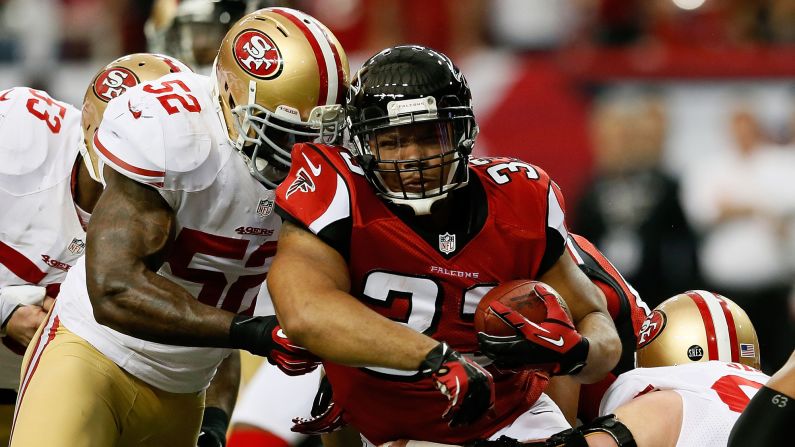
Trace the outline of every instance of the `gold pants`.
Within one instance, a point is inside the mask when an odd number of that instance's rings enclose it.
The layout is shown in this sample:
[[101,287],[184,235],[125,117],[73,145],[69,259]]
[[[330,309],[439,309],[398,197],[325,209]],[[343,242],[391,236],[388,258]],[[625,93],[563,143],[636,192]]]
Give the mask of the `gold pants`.
[[51,315],[47,323],[39,330],[41,334],[31,342],[24,357],[16,418],[13,425],[10,445],[14,447],[62,446],[67,447],[133,447],[195,447],[204,407],[204,392],[185,394],[168,393],[151,386],[128,373],[95,349],[87,342],[59,324],[57,317]]

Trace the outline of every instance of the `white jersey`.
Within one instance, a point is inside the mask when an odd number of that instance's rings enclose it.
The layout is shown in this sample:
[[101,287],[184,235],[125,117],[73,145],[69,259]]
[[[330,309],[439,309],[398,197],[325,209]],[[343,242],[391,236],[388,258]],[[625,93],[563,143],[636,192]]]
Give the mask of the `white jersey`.
[[600,406],[600,415],[611,414],[619,407],[636,397],[657,390],[673,390],[682,397],[683,407],[683,421],[676,447],[723,447],[727,445],[730,431],[742,411],[761,386],[769,381],[769,376],[744,364],[710,361],[668,367],[640,368],[621,374],[605,393]]
[[[72,196],[71,180],[82,136],[79,111],[70,105],[54,100],[45,92],[23,87],[0,91],[0,210],[0,289],[10,286],[27,285],[50,286],[47,293],[52,296],[57,293],[57,285],[62,282],[67,272],[84,252],[85,236]],[[18,387],[21,358],[4,344],[0,346],[0,388],[9,389]],[[0,301],[0,319],[4,320],[15,304],[9,301],[5,307]]]
[[[273,212],[274,194],[251,176],[245,162],[232,147],[216,111],[209,78],[192,73],[176,73],[134,87],[110,102],[94,140],[94,146],[103,162],[118,172],[134,180],[154,187],[174,211],[176,218],[176,236],[168,258],[157,273],[183,287],[202,303],[238,313],[254,314],[258,292],[270,266],[282,220]],[[207,387],[222,359],[230,353],[228,349],[171,346],[147,341],[99,325],[94,318],[86,287],[84,262],[80,262],[70,273],[63,285],[56,309],[62,323],[130,373],[158,388],[175,393],[196,392]]]

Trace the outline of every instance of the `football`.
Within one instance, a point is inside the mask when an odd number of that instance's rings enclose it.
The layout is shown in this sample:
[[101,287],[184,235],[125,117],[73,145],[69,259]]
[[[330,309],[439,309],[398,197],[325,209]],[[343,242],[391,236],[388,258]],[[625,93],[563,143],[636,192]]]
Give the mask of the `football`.
[[548,285],[539,281],[525,280],[514,280],[500,284],[484,295],[476,309],[474,319],[474,324],[476,332],[483,332],[490,335],[501,336],[515,335],[514,329],[492,312],[489,306],[495,300],[518,312],[532,322],[541,322],[547,317],[547,308],[540,294],[549,293],[554,294],[563,307],[568,311],[562,298]]

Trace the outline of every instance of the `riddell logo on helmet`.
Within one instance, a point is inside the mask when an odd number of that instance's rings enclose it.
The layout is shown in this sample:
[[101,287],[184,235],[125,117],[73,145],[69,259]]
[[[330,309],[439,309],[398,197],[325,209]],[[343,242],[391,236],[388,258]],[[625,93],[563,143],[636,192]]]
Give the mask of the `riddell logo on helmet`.
[[653,310],[651,314],[643,323],[638,335],[637,348],[639,349],[645,346],[655,339],[662,331],[666,325],[667,317],[661,310]]
[[101,72],[97,77],[93,87],[96,96],[105,102],[107,102],[123,93],[129,88],[136,85],[140,82],[137,77],[131,70],[121,67],[116,67]]
[[264,33],[258,30],[249,29],[242,32],[237,36],[234,42],[234,53],[235,59],[240,67],[252,76],[263,79],[271,79],[280,75],[283,67],[282,57],[280,51],[272,39]]

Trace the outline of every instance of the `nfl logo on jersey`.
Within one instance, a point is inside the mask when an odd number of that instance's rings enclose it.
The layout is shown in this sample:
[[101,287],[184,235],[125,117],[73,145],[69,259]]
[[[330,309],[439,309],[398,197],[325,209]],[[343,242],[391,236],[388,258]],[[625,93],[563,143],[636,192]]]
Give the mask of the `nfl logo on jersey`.
[[260,200],[256,209],[257,215],[262,218],[267,218],[271,214],[273,210],[274,204],[273,200],[269,199]]
[[439,236],[439,250],[445,254],[449,254],[456,250],[456,238],[455,234],[446,233]]
[[85,242],[78,238],[74,238],[68,246],[68,250],[72,253],[76,255],[80,255],[84,252],[85,246]]

